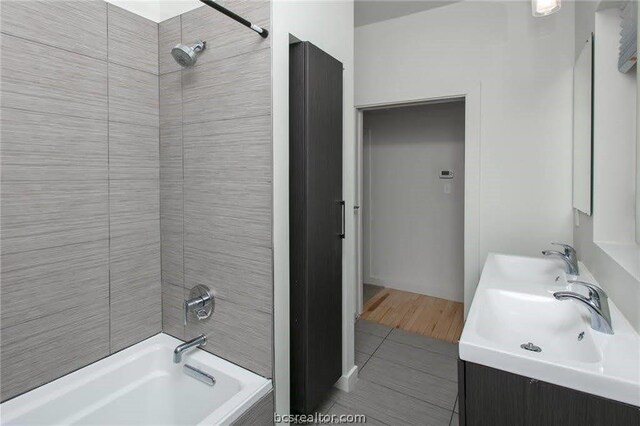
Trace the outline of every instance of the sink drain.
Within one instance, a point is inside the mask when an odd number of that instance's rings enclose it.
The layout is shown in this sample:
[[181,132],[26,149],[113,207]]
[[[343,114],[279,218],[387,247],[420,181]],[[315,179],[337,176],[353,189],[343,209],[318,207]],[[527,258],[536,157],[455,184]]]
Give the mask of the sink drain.
[[537,346],[531,342],[527,342],[529,343],[524,343],[520,345],[521,348],[528,351],[536,352],[540,352],[543,350],[538,346]]

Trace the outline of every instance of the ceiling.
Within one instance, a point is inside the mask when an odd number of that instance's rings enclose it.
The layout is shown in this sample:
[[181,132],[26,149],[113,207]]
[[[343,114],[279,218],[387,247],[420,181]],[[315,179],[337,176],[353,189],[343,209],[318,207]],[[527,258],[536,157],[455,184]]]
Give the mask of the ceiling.
[[105,0],[108,2],[141,16],[158,23],[203,5],[199,0]]
[[399,0],[355,0],[354,13],[354,24],[356,27],[399,17],[431,9],[448,5],[462,0],[415,0],[411,1]]

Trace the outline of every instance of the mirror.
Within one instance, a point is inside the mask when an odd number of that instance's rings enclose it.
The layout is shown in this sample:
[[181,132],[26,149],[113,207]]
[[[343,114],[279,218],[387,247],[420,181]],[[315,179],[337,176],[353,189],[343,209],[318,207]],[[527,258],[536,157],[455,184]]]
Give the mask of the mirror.
[[573,207],[591,216],[592,204],[592,149],[593,145],[592,118],[592,74],[593,44],[592,37],[585,44],[576,62],[574,69],[574,96],[573,101],[574,105],[573,130]]

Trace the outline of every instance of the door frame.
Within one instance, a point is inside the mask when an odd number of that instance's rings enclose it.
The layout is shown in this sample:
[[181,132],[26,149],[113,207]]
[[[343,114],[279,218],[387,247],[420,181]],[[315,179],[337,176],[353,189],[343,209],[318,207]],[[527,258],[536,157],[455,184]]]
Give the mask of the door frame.
[[356,290],[354,299],[355,303],[355,307],[354,311],[357,318],[362,314],[363,306],[362,251],[362,199],[362,192],[363,174],[362,170],[363,158],[363,114],[364,110],[360,109],[356,109],[356,113],[355,124],[356,128],[355,155],[355,165],[354,169],[355,173],[355,183],[354,190],[355,194],[354,205],[355,259],[355,276]]
[[[479,279],[481,263],[480,256],[480,190],[481,186],[480,161],[481,129],[480,125],[481,111],[481,87],[479,81],[466,86],[435,89],[416,98],[407,100],[392,100],[356,105],[356,151],[354,168],[355,172],[355,197],[357,205],[362,206],[363,194],[362,188],[363,180],[363,115],[365,111],[386,108],[392,108],[451,101],[464,99],[465,103],[465,158],[464,233],[464,314],[466,318]],[[360,316],[363,308],[362,237],[362,230],[361,209],[355,214],[356,250],[355,256],[356,266],[355,312]]]

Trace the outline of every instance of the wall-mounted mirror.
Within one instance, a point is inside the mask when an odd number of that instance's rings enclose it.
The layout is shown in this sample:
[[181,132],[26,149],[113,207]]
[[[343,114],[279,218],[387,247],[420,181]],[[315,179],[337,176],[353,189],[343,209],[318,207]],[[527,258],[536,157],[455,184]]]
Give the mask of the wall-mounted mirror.
[[592,94],[593,35],[585,44],[576,62],[574,69],[574,96],[573,101],[574,105],[573,128],[573,207],[591,216],[592,204],[592,149],[593,145],[592,116]]

